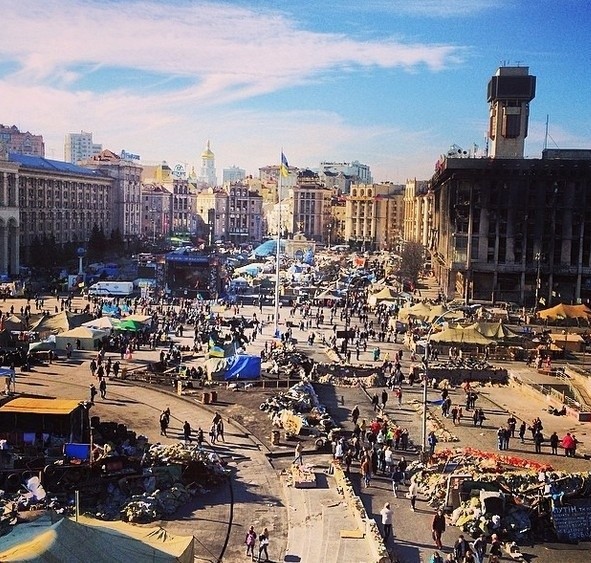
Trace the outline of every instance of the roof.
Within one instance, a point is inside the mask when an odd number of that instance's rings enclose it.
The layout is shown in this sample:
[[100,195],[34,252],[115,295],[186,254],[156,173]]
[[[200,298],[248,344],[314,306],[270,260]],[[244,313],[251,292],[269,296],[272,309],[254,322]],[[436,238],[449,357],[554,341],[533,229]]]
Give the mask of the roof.
[[65,173],[81,176],[89,176],[107,179],[104,175],[97,171],[77,165],[65,162],[46,159],[42,157],[17,153],[10,153],[9,158],[11,162],[16,162],[28,168],[52,172]]
[[61,415],[67,415],[71,413],[79,407],[80,401],[76,400],[58,399],[45,399],[21,397],[22,398],[16,398],[0,406],[0,413],[25,413],[38,414]]
[[0,554],[0,560],[48,562],[53,561],[81,561],[92,559],[94,563],[132,561],[148,561],[160,563],[171,562],[189,563],[193,561],[193,536],[176,536],[159,527],[141,527],[122,522],[107,522],[80,516],[78,523],[65,517],[52,525],[50,517],[42,517],[36,521],[15,526],[11,533],[3,537],[2,550]]

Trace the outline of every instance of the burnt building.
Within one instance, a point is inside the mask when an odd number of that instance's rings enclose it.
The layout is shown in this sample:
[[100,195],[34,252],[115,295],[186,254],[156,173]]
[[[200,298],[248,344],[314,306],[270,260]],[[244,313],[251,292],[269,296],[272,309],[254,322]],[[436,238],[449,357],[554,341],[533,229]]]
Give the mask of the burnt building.
[[591,297],[591,150],[544,150],[540,159],[527,159],[523,156],[530,102],[535,94],[535,79],[525,67],[500,68],[489,84],[490,121],[489,132],[491,150],[489,155],[479,158],[457,152],[441,158],[430,182],[434,198],[432,224],[428,244],[433,257],[433,267],[447,297],[479,301],[509,301],[524,305],[542,307],[560,302],[570,303],[587,302]]

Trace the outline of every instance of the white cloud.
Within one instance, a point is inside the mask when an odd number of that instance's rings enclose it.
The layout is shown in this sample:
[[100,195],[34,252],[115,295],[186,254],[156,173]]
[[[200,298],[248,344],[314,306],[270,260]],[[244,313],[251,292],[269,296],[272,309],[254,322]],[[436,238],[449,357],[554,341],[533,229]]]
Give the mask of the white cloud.
[[458,46],[403,43],[401,37],[357,40],[341,34],[310,32],[284,13],[202,2],[80,2],[72,0],[23,0],[16,9],[2,9],[2,32],[0,36],[0,64],[17,65],[17,70],[0,74],[0,99],[2,103],[2,121],[44,135],[49,158],[62,158],[64,133],[82,130],[94,132],[94,140],[114,150],[125,148],[149,160],[178,159],[198,164],[198,156],[207,137],[218,149],[218,170],[234,162],[250,170],[273,161],[280,141],[296,147],[294,156],[303,164],[314,165],[327,154],[352,153],[351,158],[362,158],[356,147],[362,147],[370,165],[371,155],[384,151],[380,143],[408,137],[408,133],[389,126],[368,126],[362,131],[345,122],[340,115],[298,110],[297,106],[277,111],[236,111],[237,102],[338,78],[343,71],[427,68],[435,72],[460,63],[464,52]]

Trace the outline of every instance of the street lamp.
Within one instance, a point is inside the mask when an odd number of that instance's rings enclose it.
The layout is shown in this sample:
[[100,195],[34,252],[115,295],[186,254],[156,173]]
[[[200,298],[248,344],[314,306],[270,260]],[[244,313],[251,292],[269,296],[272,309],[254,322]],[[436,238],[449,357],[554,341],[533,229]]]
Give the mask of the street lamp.
[[430,340],[434,329],[438,322],[449,314],[462,309],[462,306],[457,306],[449,309],[437,317],[432,323],[427,333],[423,358],[424,376],[423,402],[422,425],[422,450],[424,455],[427,450],[427,415],[428,393],[428,383],[429,379],[428,368],[429,356]]
[[537,252],[534,257],[536,261],[537,266],[536,271],[536,276],[535,299],[534,308],[533,312],[535,317],[537,310],[539,299],[539,291],[541,282],[540,277],[541,252]]

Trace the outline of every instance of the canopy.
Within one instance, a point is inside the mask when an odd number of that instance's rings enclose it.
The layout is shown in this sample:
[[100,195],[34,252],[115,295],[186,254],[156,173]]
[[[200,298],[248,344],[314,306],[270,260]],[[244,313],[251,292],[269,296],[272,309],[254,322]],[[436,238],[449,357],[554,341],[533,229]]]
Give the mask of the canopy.
[[513,331],[500,322],[486,322],[480,321],[466,327],[468,329],[474,329],[486,337],[496,340],[504,340],[521,338],[521,335]]
[[386,286],[380,291],[369,296],[368,301],[369,305],[374,306],[380,302],[386,300],[395,300],[397,296],[396,292],[390,288]]
[[98,329],[109,330],[119,328],[120,320],[113,317],[107,316],[103,316],[84,323],[82,326],[88,327],[92,329]]
[[67,311],[63,311],[53,315],[44,315],[37,323],[32,326],[30,330],[38,333],[49,332],[57,333],[62,332],[81,326],[83,323],[92,319],[92,315],[85,313],[80,313],[78,314]]
[[36,342],[30,343],[28,348],[29,353],[36,352],[47,351],[56,349],[56,344],[55,337],[50,337],[54,340],[47,340]]
[[56,347],[59,349],[65,349],[68,343],[76,348],[79,340],[81,349],[93,351],[97,349],[98,342],[109,335],[109,332],[105,330],[92,329],[92,328],[80,326],[74,329],[63,332],[56,335]]
[[193,563],[193,536],[174,536],[162,528],[156,527],[149,528],[134,526],[121,521],[114,522],[100,521],[81,516],[78,523],[65,517],[52,525],[50,517],[43,517],[33,522],[15,526],[11,532],[2,538],[2,550],[0,560],[45,562],[64,561],[82,561],[91,560],[96,563],[140,561]]
[[[77,409],[80,405],[80,400],[56,399],[34,398],[24,397],[20,397],[11,400],[0,407],[0,412],[5,413],[29,413],[55,415],[68,415]],[[4,559],[0,555],[0,561]]]
[[130,318],[122,319],[118,326],[118,330],[123,330],[135,332],[143,330],[145,328],[145,324],[139,321]]
[[410,307],[405,307],[400,310],[398,316],[400,320],[404,320],[411,316],[417,318],[423,319],[424,320],[428,318],[431,312],[431,308],[425,303],[420,302],[415,304]]
[[224,380],[251,380],[258,379],[261,374],[261,359],[259,356],[247,355],[237,355],[227,358],[226,370],[224,374]]
[[3,330],[14,331],[21,331],[26,330],[25,324],[18,316],[14,315],[10,315],[9,317],[3,318],[0,324],[0,328]]
[[485,346],[490,344],[494,341],[486,337],[473,328],[448,328],[431,336],[430,340],[434,342],[439,342],[451,344],[468,344]]
[[541,319],[551,320],[564,319],[582,319],[589,320],[591,317],[591,310],[585,305],[573,305],[559,304],[555,306],[538,312],[538,314]]

